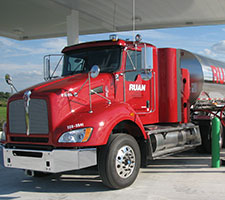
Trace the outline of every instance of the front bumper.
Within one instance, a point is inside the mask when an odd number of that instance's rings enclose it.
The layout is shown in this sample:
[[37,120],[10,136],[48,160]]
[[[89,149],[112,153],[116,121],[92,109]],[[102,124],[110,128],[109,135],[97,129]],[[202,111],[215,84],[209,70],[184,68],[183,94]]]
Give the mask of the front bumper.
[[73,170],[81,169],[87,167],[92,166],[97,164],[97,153],[96,148],[91,148],[75,150],[61,150],[63,149],[58,150],[46,151],[34,150],[14,149],[10,149],[3,147],[3,151],[4,167],[15,168],[30,170],[45,172],[55,173]]

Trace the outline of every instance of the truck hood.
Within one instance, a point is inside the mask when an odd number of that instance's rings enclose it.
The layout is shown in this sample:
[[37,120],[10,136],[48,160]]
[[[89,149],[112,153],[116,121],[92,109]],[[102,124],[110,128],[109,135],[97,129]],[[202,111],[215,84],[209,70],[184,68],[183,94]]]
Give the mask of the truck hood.
[[[76,75],[60,78],[59,78],[38,84],[26,89],[21,91],[13,96],[16,97],[20,96],[24,94],[24,92],[29,90],[33,92],[32,93],[33,95],[37,94],[39,97],[39,95],[48,93],[55,92],[59,93],[60,92],[71,91],[75,92],[73,91],[79,90],[80,87],[86,82],[85,86],[88,86],[88,80],[87,82],[88,76],[88,74],[76,74]],[[91,82],[92,88],[96,86],[97,87],[101,85],[105,85],[106,82],[111,82],[111,86],[113,82],[113,78],[112,74],[104,73],[102,73],[96,78],[95,79],[91,78]]]
[[[107,100],[114,101],[114,76],[109,73],[101,73],[97,78],[91,78],[91,87],[92,91],[90,92],[89,88],[88,74],[80,74],[56,79],[33,86],[13,95],[8,102],[8,115],[10,119],[16,119],[16,123],[20,125],[20,133],[24,135],[26,132],[24,124],[26,120],[25,115],[26,104],[28,96],[23,94],[27,91],[31,90],[29,109],[30,124],[36,124],[31,129],[33,136],[38,133],[38,138],[41,134],[46,138],[49,133],[49,144],[52,145],[56,133],[60,134],[67,131],[73,127],[83,127],[85,122],[80,120],[83,113],[90,113],[90,111],[97,112],[100,103],[102,110],[110,105]],[[43,128],[40,132],[39,126]],[[24,97],[24,101],[20,100]]]

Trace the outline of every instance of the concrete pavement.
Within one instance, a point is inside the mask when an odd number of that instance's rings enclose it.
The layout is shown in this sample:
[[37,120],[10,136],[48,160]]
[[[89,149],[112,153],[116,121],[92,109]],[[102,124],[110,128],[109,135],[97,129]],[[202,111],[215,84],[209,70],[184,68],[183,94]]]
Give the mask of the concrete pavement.
[[[36,178],[26,177],[22,170],[12,169],[7,169],[0,166],[0,199],[3,200],[16,199],[31,200],[74,200],[79,199],[92,200],[112,200],[124,200],[128,199],[133,200],[142,200],[142,199],[157,200],[225,200],[225,168],[223,167],[216,169],[211,168],[211,163],[209,155],[199,154],[194,151],[190,151],[188,152],[154,161],[145,169],[141,169],[138,177],[135,183],[130,187],[120,190],[110,190],[102,185],[96,168],[94,168],[62,174],[55,174],[48,177],[40,178]],[[221,156],[225,156],[224,152]]]

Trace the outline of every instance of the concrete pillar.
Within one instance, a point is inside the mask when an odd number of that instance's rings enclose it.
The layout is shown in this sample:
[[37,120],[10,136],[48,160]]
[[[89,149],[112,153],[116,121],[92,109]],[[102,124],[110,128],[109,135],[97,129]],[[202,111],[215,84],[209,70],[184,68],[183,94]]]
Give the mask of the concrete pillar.
[[75,10],[72,10],[70,15],[67,16],[67,45],[71,45],[79,43],[79,12]]

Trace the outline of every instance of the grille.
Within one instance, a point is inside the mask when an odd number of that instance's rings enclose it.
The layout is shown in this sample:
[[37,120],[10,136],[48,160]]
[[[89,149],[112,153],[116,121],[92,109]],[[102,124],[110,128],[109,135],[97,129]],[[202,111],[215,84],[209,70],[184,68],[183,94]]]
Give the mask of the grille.
[[5,145],[6,148],[15,149],[21,149],[36,150],[51,151],[54,149],[52,146],[41,145],[29,144],[17,144],[9,143]]
[[23,142],[38,143],[48,143],[48,138],[43,138],[29,137],[12,137],[10,138],[12,142]]
[[[29,110],[30,128],[30,134],[48,134],[49,130],[48,119],[47,104],[45,100],[41,99],[31,99],[30,102]],[[10,133],[21,134],[26,134],[25,112],[24,104],[24,100],[15,100],[17,101],[12,101],[9,105],[9,125]]]

